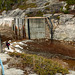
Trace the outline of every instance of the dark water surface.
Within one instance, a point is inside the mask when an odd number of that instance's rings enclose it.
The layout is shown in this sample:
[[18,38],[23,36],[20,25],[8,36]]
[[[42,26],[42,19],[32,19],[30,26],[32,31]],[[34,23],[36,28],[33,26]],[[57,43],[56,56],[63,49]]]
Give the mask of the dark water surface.
[[69,59],[67,60],[62,60],[67,63],[68,63],[69,67],[71,70],[75,70],[75,59],[73,60]]

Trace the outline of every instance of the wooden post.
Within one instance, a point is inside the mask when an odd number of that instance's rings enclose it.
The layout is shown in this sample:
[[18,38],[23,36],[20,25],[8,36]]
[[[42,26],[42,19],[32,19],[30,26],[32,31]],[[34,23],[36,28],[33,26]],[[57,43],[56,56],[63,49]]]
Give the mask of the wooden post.
[[40,59],[40,67],[41,65],[41,57]]
[[19,18],[19,22],[20,34],[22,40],[23,37],[22,26],[22,18]]
[[22,34],[24,39],[25,37],[26,34],[25,33],[25,19],[22,19]]
[[33,67],[35,70],[35,57],[33,55]]
[[22,20],[24,20],[23,31],[23,38],[26,38],[26,34],[25,27],[25,19]]
[[28,36],[30,40],[30,30],[29,19],[28,20]]
[[17,27],[15,25],[15,33],[16,37],[15,37],[17,40]]
[[24,22],[23,24],[23,18],[22,21],[22,39],[23,37],[23,26]]
[[14,21],[12,21],[12,31],[14,31]]
[[14,28],[15,38],[16,40],[16,18],[14,18]]
[[18,40],[20,36],[19,35],[20,35],[19,30],[19,18],[17,18],[17,22],[18,28],[17,27],[18,31],[17,29],[18,34]]

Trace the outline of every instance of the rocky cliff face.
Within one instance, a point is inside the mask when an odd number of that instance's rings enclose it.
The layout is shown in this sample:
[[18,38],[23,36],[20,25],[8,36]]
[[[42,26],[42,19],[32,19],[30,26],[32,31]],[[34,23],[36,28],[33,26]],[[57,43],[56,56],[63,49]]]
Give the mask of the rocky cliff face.
[[58,40],[71,41],[75,41],[75,19],[74,15],[68,14],[64,15],[66,14],[61,14],[60,17],[59,23],[57,27],[54,32],[54,39]]
[[[18,17],[23,18],[28,14],[30,14],[30,16],[36,16],[37,12],[36,14],[37,11],[39,15],[40,14],[41,14],[42,11],[42,15],[45,14],[49,14],[52,12],[56,13],[54,12],[59,12],[62,7],[66,7],[65,4],[65,2],[59,2],[59,0],[27,0],[26,3],[26,4],[31,5],[29,4],[35,3],[37,7],[32,7],[34,8],[29,7],[23,10],[22,10],[18,8],[14,10],[9,10],[8,12],[4,11],[1,16],[3,17],[0,17],[0,25],[5,24],[3,23],[4,21],[6,25],[6,23],[4,20],[2,23],[2,18],[6,18],[6,20],[9,16],[9,20],[11,16],[14,20],[14,17]],[[54,20],[54,24],[59,26],[57,26],[57,27],[54,31],[54,37],[53,35],[54,39],[59,40],[71,41],[75,41],[75,32],[74,34],[75,30],[75,16],[70,14],[61,14],[58,13],[58,15],[60,15],[59,24],[58,24],[58,20]],[[6,30],[1,34],[4,35],[7,37],[9,37],[13,38],[14,37],[12,32],[12,35],[9,36],[5,34],[7,31],[7,34],[11,34],[12,31],[7,29],[0,29],[2,30]],[[75,5],[71,5],[70,8],[71,10],[75,10]],[[39,10],[41,12],[38,12]]]

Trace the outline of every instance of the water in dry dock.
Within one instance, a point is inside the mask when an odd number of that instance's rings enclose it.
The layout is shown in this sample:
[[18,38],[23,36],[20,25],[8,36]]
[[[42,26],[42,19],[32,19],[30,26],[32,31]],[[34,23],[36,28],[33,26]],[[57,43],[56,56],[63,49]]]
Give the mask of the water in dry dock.
[[[75,43],[74,42],[70,42],[58,41],[44,40],[34,40],[30,42],[25,42],[27,43],[23,42],[24,43],[27,45],[22,45],[24,53],[25,52],[26,53],[39,55],[49,58],[53,59],[54,58],[61,60],[69,64],[69,68],[73,70],[75,70],[75,45],[74,47]],[[20,40],[21,43],[23,40]],[[18,42],[20,41],[15,41]]]
[[67,59],[63,60],[65,62],[69,64],[69,69],[74,70],[75,72],[75,60],[70,59],[66,60]]

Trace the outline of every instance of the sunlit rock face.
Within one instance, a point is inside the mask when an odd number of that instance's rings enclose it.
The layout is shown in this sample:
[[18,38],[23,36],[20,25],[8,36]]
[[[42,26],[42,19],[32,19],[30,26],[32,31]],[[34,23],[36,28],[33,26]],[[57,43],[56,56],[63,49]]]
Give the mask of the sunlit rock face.
[[9,12],[3,11],[2,13],[2,17],[24,17],[25,13],[25,10],[22,10],[18,8],[17,9],[11,10],[7,11]]
[[45,4],[49,2],[51,4],[58,2],[60,1],[58,0],[27,0],[26,2],[27,4],[32,3],[36,3],[38,7],[44,6]]
[[58,27],[55,29],[54,34],[54,39],[58,40],[71,41],[75,41],[75,19],[74,15],[67,14],[67,15],[62,14],[61,16],[60,14],[60,18]]
[[0,17],[0,31],[1,37],[3,41],[11,39],[14,39],[15,37],[15,35],[12,29],[13,29],[13,26],[16,20],[14,19],[18,17],[19,18],[20,18],[24,19],[25,17],[25,11],[18,8],[14,10],[10,10],[8,11],[9,12],[3,11],[1,16]]
[[14,10],[9,10],[8,12],[4,11],[3,11],[1,16],[0,17],[0,26],[7,26],[11,27],[13,23],[14,19],[14,18],[19,17],[20,18],[24,18],[25,17],[25,13],[24,10],[22,10],[18,8]]
[[11,27],[13,22],[14,18],[10,17],[6,17],[4,18],[0,18],[0,26],[7,26]]
[[75,10],[75,5],[70,5],[70,10]]

